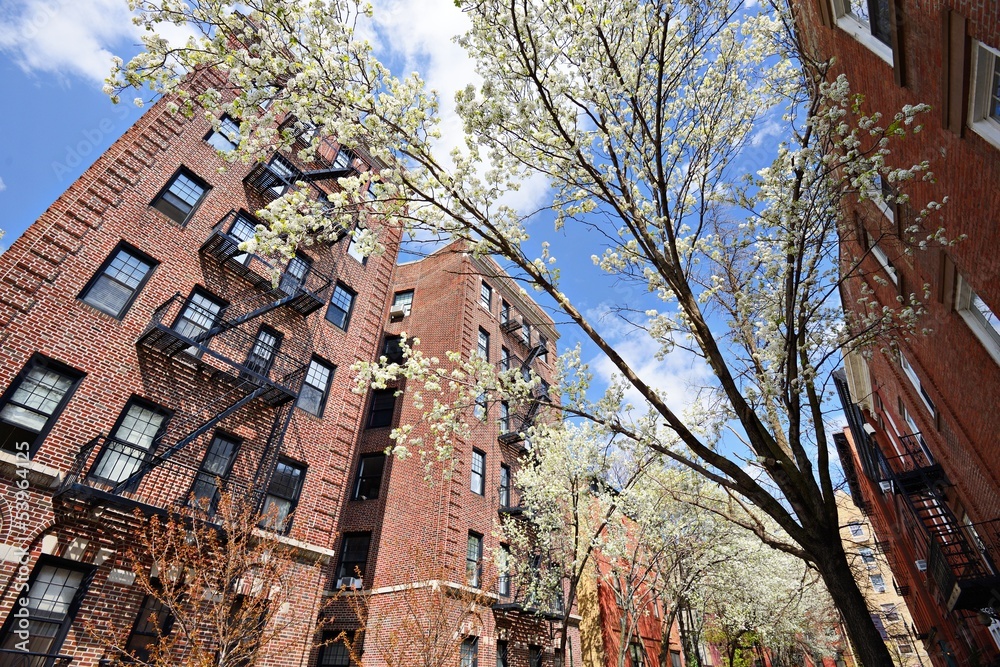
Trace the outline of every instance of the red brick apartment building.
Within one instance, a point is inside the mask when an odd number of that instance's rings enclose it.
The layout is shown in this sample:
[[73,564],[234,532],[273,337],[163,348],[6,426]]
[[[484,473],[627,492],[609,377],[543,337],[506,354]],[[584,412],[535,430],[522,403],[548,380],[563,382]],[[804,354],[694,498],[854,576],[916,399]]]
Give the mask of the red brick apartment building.
[[[822,58],[836,57],[833,74],[846,73],[854,91],[863,94],[866,111],[880,110],[888,119],[906,104],[929,103],[933,111],[922,116],[923,131],[896,146],[890,159],[902,165],[928,160],[937,182],[916,188],[912,206],[887,204],[878,197],[848,205],[848,215],[858,223],[857,233],[842,241],[841,252],[846,264],[860,257],[864,271],[845,280],[841,296],[846,309],[855,307],[864,280],[884,304],[895,305],[897,294],[931,290],[923,323],[932,333],[901,340],[892,350],[872,349],[869,355],[845,359],[846,374],[837,380],[854,441],[839,443],[855,501],[868,512],[891,558],[895,584],[907,599],[916,630],[935,666],[989,665],[1000,653],[1000,630],[995,618],[1000,607],[1000,395],[1000,253],[1000,26],[1000,10],[995,2],[900,0],[799,0],[793,4],[805,47]],[[967,237],[954,246],[912,250],[908,245],[934,231],[926,228],[912,235],[905,231],[922,202],[950,198],[941,213],[948,238]]]
[[[535,667],[569,664],[580,643],[574,631],[564,646],[552,621],[543,617],[493,567],[498,522],[523,520],[513,479],[524,446],[519,432],[534,416],[518,406],[491,405],[468,441],[456,443],[456,470],[450,483],[428,486],[418,459],[386,460],[391,425],[420,422],[421,411],[392,391],[353,393],[352,363],[398,353],[393,336],[402,331],[422,337],[425,352],[443,357],[446,348],[487,355],[500,366],[532,368],[550,383],[556,336],[552,323],[490,259],[475,259],[453,246],[397,268],[398,235],[387,229],[386,253],[363,259],[344,237],[306,247],[281,269],[277,288],[266,260],[238,250],[257,222],[252,213],[302,180],[318,197],[336,187],[336,177],[376,166],[369,157],[325,141],[314,164],[283,153],[254,166],[229,165],[216,152],[232,148],[238,126],[226,118],[218,132],[198,113],[189,119],[170,113],[161,100],[115,143],[0,258],[0,482],[5,511],[0,529],[0,665],[13,667],[96,666],[108,653],[86,630],[87,623],[127,627],[148,616],[150,601],[139,591],[124,552],[136,527],[134,511],[165,514],[194,502],[211,510],[222,491],[251,501],[274,522],[266,528],[297,551],[293,579],[296,613],[314,616],[332,590],[371,589],[372,612],[401,613],[390,589],[428,583],[414,562],[435,562],[438,583],[458,590],[489,586],[487,616],[480,625],[464,627],[454,664]],[[320,647],[313,625],[269,643],[263,664],[276,666],[349,665],[351,657],[342,645]],[[32,612],[29,655],[13,630],[22,607]],[[191,78],[191,87],[208,85],[213,74],[205,71]],[[378,664],[377,651],[365,650],[364,664]],[[129,645],[141,648],[144,639],[133,630]],[[27,595],[17,592],[21,578],[30,584]],[[26,491],[17,485],[26,474],[31,484]]]
[[[535,409],[496,402],[469,405],[467,419],[473,426],[469,438],[455,441],[451,478],[440,478],[441,466],[434,466],[435,484],[428,486],[426,464],[416,455],[403,459],[384,456],[392,425],[420,424],[424,408],[415,407],[410,389],[402,381],[397,387],[373,391],[354,462],[355,483],[342,508],[341,563],[335,576],[338,587],[359,585],[351,579],[360,571],[369,594],[369,636],[377,632],[370,619],[399,617],[398,625],[405,625],[414,599],[414,588],[426,590],[428,598],[456,592],[455,601],[438,606],[428,600],[423,606],[440,614],[460,613],[461,592],[479,588],[493,612],[470,619],[461,626],[460,666],[495,665],[499,667],[533,667],[580,664],[580,646],[575,617],[570,613],[566,643],[562,643],[560,600],[538,606],[519,592],[517,584],[494,567],[498,558],[515,557],[498,538],[501,522],[525,520],[514,480],[524,448],[522,432],[535,417]],[[461,243],[453,243],[420,260],[401,264],[396,268],[391,306],[381,351],[389,360],[399,359],[398,335],[419,338],[422,353],[444,360],[447,350],[484,357],[502,370],[533,369],[547,386],[552,380],[557,335],[551,319],[490,259],[481,259],[464,252]],[[412,651],[426,641],[426,625],[411,622],[409,642]],[[366,649],[365,664],[382,664],[379,658]]]

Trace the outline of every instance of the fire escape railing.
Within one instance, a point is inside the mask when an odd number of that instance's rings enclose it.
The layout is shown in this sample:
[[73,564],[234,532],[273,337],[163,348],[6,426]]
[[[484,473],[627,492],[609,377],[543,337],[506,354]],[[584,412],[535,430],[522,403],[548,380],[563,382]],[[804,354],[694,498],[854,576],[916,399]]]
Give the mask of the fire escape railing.
[[508,578],[507,585],[508,595],[501,595],[498,601],[491,606],[495,612],[516,612],[540,617],[553,621],[563,621],[565,609],[562,591],[542,591],[537,583],[527,584],[520,584]]
[[[532,388],[531,398],[519,402],[509,408],[506,421],[502,421],[498,440],[500,444],[514,445],[525,442],[525,433],[533,424],[542,404],[551,402],[548,384],[542,381]],[[514,355],[497,363],[498,372],[504,373],[516,370],[527,381],[530,377],[530,370],[531,359],[522,360]]]
[[521,494],[520,490],[515,487],[509,486],[498,486],[498,512],[502,515],[520,516],[524,514],[525,508],[522,502]]

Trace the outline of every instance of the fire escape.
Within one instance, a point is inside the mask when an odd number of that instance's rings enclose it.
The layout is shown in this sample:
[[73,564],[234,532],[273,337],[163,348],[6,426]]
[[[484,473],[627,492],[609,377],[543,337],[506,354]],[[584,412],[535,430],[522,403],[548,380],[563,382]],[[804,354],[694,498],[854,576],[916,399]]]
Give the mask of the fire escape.
[[[508,314],[506,320],[501,322],[501,329],[509,340],[513,340],[515,345],[524,351],[523,359],[513,355],[500,360],[497,367],[501,373],[517,369],[525,381],[530,380],[531,367],[537,359],[548,352],[546,341],[539,336],[532,336],[535,329],[526,319],[520,320]],[[541,405],[550,401],[548,384],[543,379],[532,390],[531,398],[523,402],[508,414],[507,423],[498,437],[499,444],[519,445],[519,451],[525,451],[525,433],[533,424]]]
[[[281,350],[281,334],[261,324],[262,317],[281,308],[304,319],[327,303],[332,279],[313,269],[305,257],[293,257],[282,270],[258,256],[238,249],[241,242],[252,236],[251,216],[233,211],[217,224],[199,250],[204,257],[212,259],[250,285],[233,302],[213,308],[197,299],[197,290],[189,296],[176,294],[156,309],[136,344],[140,351],[165,367],[196,373],[210,382],[214,391],[195,397],[201,413],[191,410],[172,416],[166,430],[161,429],[151,443],[135,444],[102,433],[83,445],[58,493],[69,498],[155,512],[190,504],[195,488],[222,491],[249,501],[252,508],[259,510],[312,355],[306,344],[290,353]],[[206,475],[202,462],[185,449],[243,407],[257,404],[270,423],[260,456],[238,475]],[[264,199],[280,196],[300,178],[308,182],[336,177],[331,171],[285,174],[282,170],[292,164],[277,155],[271,163],[256,166],[244,181]],[[202,507],[214,511],[215,498],[209,498],[210,507]],[[342,176],[342,167],[332,172]]]

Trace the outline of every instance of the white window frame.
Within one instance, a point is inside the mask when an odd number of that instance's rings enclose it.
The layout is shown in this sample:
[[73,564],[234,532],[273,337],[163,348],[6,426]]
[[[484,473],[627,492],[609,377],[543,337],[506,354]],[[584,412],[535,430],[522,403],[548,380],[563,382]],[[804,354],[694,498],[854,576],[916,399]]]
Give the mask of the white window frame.
[[881,211],[886,218],[894,222],[895,218],[893,204],[885,200],[885,194],[882,186],[884,182],[888,189],[893,192],[893,196],[896,197],[894,189],[888,182],[886,177],[880,174],[876,174],[873,184],[873,188],[870,195],[871,198]]
[[871,253],[875,258],[883,270],[889,277],[892,283],[897,286],[899,285],[899,278],[897,270],[890,262],[887,254],[878,245],[869,232],[865,231],[868,246]]
[[1000,121],[992,117],[988,113],[991,92],[990,85],[997,68],[1000,64],[1000,50],[986,45],[980,42],[974,42],[972,50],[973,56],[972,61],[970,105],[969,110],[969,125],[971,129],[996,147],[1000,148]]
[[[879,573],[873,573],[869,575],[869,580],[872,586],[873,590],[877,593],[885,593],[887,589],[883,575]],[[881,580],[881,584],[876,584],[876,578]]]
[[1000,365],[1000,331],[997,326],[991,325],[985,314],[974,302],[978,301],[987,310],[995,321],[1000,322],[1000,318],[972,289],[959,273],[956,287],[955,308],[960,315],[994,360]]
[[832,0],[832,7],[837,25],[874,53],[891,67],[894,65],[892,47],[883,43],[874,36],[871,31],[871,26],[849,12],[850,0]]
[[[858,521],[852,521],[848,523],[849,532],[853,540],[862,540],[867,537],[865,531],[863,522]],[[859,532],[854,532],[856,527]]]
[[931,403],[913,366],[901,351],[898,354],[901,368],[920,398],[921,402],[932,416],[936,414],[936,409],[935,404]]

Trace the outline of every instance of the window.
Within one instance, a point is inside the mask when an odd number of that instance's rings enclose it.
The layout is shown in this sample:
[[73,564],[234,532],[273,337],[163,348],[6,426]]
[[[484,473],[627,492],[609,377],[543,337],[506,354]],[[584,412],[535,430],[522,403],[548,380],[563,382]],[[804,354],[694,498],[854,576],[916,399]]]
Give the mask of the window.
[[338,640],[341,633],[337,632],[324,633],[322,645],[319,654],[318,667],[350,667],[351,663],[351,658],[348,644],[353,645],[354,641],[354,632],[348,632],[344,633],[345,636]]
[[[11,651],[25,651],[47,655],[57,655],[88,587],[94,568],[78,562],[42,555],[30,577],[26,590],[16,598],[14,608],[8,615],[2,634],[1,648]],[[28,623],[24,628],[21,623]]]
[[[226,306],[225,302],[199,288],[195,288],[189,296],[183,309],[174,323],[172,328],[180,335],[189,339],[196,341],[206,332],[210,330],[215,326]],[[197,348],[191,347],[186,351],[191,354],[198,354]]]
[[916,390],[925,406],[933,416],[936,411],[935,405],[923,387],[921,382],[913,367],[908,361],[904,355],[900,352],[899,357],[900,364],[905,374],[913,386]]
[[266,326],[261,326],[245,363],[245,367],[251,372],[266,377],[269,373],[282,340],[282,334]]
[[976,336],[982,343],[996,362],[1000,365],[1000,319],[988,305],[974,292],[969,284],[959,275],[957,283],[956,309]]
[[288,189],[300,176],[298,170],[285,160],[279,156],[274,156],[268,164],[268,168],[271,173],[279,178],[282,182],[270,188],[271,193],[277,196],[283,195]]
[[505,401],[500,402],[500,415],[498,421],[501,435],[510,432],[510,421],[509,404]]
[[353,152],[349,149],[341,146],[332,163],[332,167],[343,170],[352,169],[355,156]]
[[387,361],[391,363],[402,364],[404,361],[404,357],[402,345],[402,340],[400,336],[387,336],[383,345],[382,356],[385,356]]
[[973,88],[971,96],[970,122],[972,130],[1000,148],[1000,51],[981,43],[975,43],[973,50]]
[[480,304],[489,311],[491,311],[492,303],[492,289],[484,280],[481,284]]
[[483,536],[470,530],[468,535],[466,565],[466,581],[467,585],[477,588],[481,585],[481,579],[482,547]]
[[870,574],[869,577],[872,586],[875,592],[880,593],[884,593],[886,589],[885,586],[884,580],[881,574]]
[[310,362],[296,405],[301,409],[318,417],[322,417],[328,396],[332,378],[335,371],[335,367],[313,356]]
[[409,316],[411,312],[414,290],[401,291],[394,294],[392,306],[392,310],[402,309],[404,316]]
[[897,646],[900,653],[905,655],[914,654],[914,649],[913,644],[907,639],[898,638],[895,640]]
[[875,188],[872,197],[875,203],[886,217],[890,220],[895,220],[895,209],[897,197],[896,191],[888,181],[886,177],[880,174],[876,174],[875,179]]
[[511,360],[510,351],[506,347],[502,347],[501,350],[501,364],[500,362],[501,371],[509,371],[511,366]]
[[353,500],[369,500],[378,498],[385,460],[385,454],[372,454],[362,456],[359,462],[353,497]]
[[384,390],[373,390],[372,397],[367,428],[373,428],[386,427],[392,424],[395,407],[395,390],[391,389]]
[[174,623],[174,618],[167,607],[162,604],[154,595],[146,594],[125,647],[128,652],[133,656],[144,662],[148,662],[151,650],[159,643],[160,639],[169,636]]
[[871,234],[866,231],[865,233],[869,249],[871,253],[894,284],[898,286],[899,282],[899,278],[896,270],[889,260],[887,255],[876,243]]
[[881,607],[882,613],[886,621],[895,622],[900,620],[900,616],[896,604],[890,603],[880,605]]
[[564,667],[564,662],[563,651],[560,649],[554,649],[553,656],[553,667]]
[[485,463],[485,453],[474,448],[472,454],[470,489],[475,493],[480,495],[484,495]]
[[286,459],[279,459],[268,486],[263,508],[261,527],[281,533],[286,533],[290,527],[290,516],[295,510],[300,494],[306,469],[303,464]]
[[209,188],[206,183],[186,169],[181,168],[152,202],[152,206],[179,224],[185,224],[204,198]]
[[510,597],[510,586],[511,578],[509,570],[510,562],[510,547],[505,544],[501,544],[497,562],[498,576],[498,594],[503,597]]
[[279,282],[279,289],[286,294],[296,294],[305,284],[306,279],[312,266],[312,260],[302,255],[297,254],[287,264]]
[[343,538],[340,561],[337,572],[338,580],[346,578],[364,578],[369,549],[370,535],[369,531],[361,533],[346,533]]
[[500,321],[501,325],[508,323],[510,320],[510,306],[505,300],[501,300]]
[[541,349],[537,357],[537,358],[547,362],[548,342],[546,336],[539,335],[538,340],[538,344]]
[[511,501],[510,490],[511,474],[510,467],[505,464],[501,464],[500,471],[499,502],[501,507],[511,507]]
[[489,361],[490,335],[480,327],[478,334],[478,345],[477,352],[482,359]]
[[63,364],[36,354],[28,362],[12,383],[0,400],[0,448],[11,452],[22,451],[20,443],[28,443],[28,454],[33,454],[53,425],[83,377],[83,373]]
[[326,319],[336,326],[346,331],[348,327],[355,297],[355,293],[344,285],[338,282],[333,292],[329,306],[326,315]]
[[860,522],[850,522],[848,526],[851,536],[855,538],[864,537],[865,535],[863,526]]
[[209,513],[214,513],[217,506],[219,494],[219,482],[224,483],[229,475],[239,447],[240,441],[234,437],[223,435],[217,433],[210,443],[195,480],[190,493],[192,504]]
[[110,482],[117,483],[123,482],[136,473],[149,458],[163,432],[170,413],[162,407],[134,396],[126,405],[103,449],[90,472],[91,476]]
[[529,667],[542,667],[542,651],[541,647],[533,645],[529,645]]
[[86,303],[118,319],[123,317],[146,282],[157,262],[147,255],[123,242],[113,251],[81,293],[80,298]]
[[871,548],[864,547],[859,550],[859,553],[863,563],[870,569],[877,569],[877,561]]
[[680,652],[676,651],[671,651],[670,653],[671,663],[671,667],[682,667],[682,661]]
[[364,266],[367,262],[368,257],[363,254],[359,248],[358,237],[358,233],[363,229],[360,225],[356,227],[355,231],[351,236],[347,251],[348,255]]
[[220,152],[229,152],[235,150],[238,146],[240,142],[241,136],[239,123],[227,115],[223,115],[219,121],[219,130],[213,129],[205,138],[206,142]]
[[488,413],[488,404],[486,392],[485,392],[478,395],[475,401],[474,412],[474,416],[481,421],[485,421]]
[[[251,240],[255,237],[257,222],[241,211],[236,216],[228,232],[229,236],[240,243]],[[244,252],[233,255],[231,259],[245,265],[249,263],[252,255]]]
[[478,637],[471,636],[464,639],[460,647],[460,667],[478,667]]
[[531,334],[531,327],[529,323],[523,320],[521,327],[521,337],[523,342],[525,346],[530,346]]
[[893,65],[893,56],[891,46],[891,28],[889,0],[833,0],[834,10],[838,26],[847,32],[889,64]]
[[643,667],[644,663],[644,653],[642,645],[638,642],[632,641],[629,645],[628,650],[630,663],[630,667]]
[[497,649],[496,653],[497,657],[497,667],[510,667],[509,658],[509,653],[508,642],[505,640],[497,640]]

